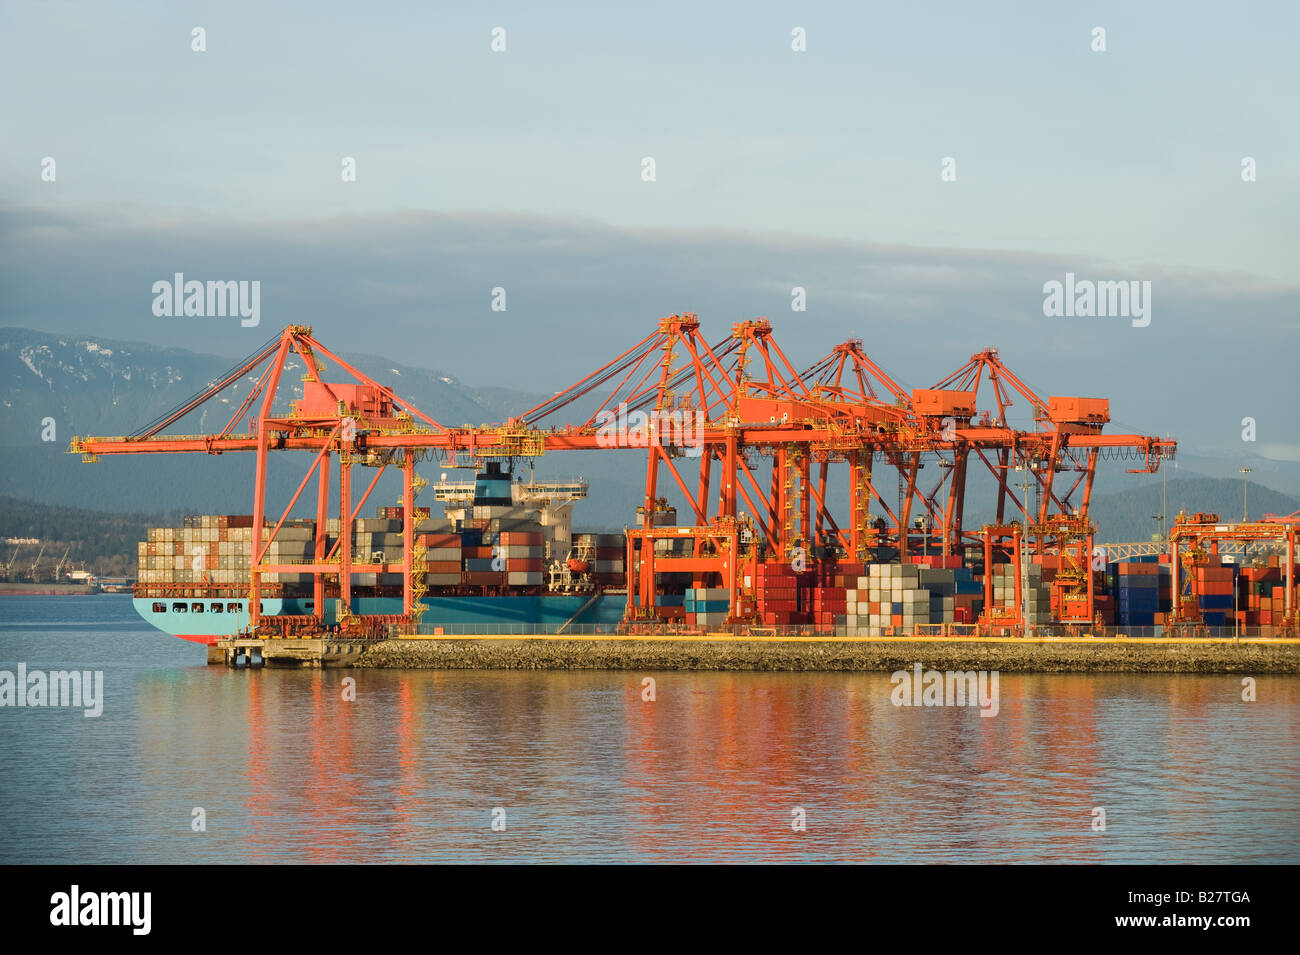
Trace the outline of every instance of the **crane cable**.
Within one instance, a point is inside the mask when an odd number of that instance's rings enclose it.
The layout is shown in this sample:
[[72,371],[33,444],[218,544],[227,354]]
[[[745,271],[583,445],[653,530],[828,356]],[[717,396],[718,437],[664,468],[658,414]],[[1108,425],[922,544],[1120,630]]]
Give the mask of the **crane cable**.
[[140,440],[151,436],[171,421],[190,411],[206,397],[222,390],[230,384],[248,368],[259,364],[278,348],[281,340],[281,334],[277,332],[275,336],[270,339],[258,349],[232,367],[217,379],[210,379],[208,385],[129,435],[127,440]]

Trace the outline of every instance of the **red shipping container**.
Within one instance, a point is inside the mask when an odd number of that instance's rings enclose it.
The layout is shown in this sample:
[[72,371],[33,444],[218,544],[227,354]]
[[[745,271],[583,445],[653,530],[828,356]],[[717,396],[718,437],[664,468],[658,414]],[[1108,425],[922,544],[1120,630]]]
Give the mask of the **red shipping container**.
[[1196,571],[1197,579],[1209,581],[1225,581],[1230,583],[1234,577],[1234,572],[1232,567],[1197,566]]
[[1131,562],[1122,562],[1118,564],[1117,570],[1120,576],[1154,576],[1158,575],[1158,565],[1149,563]]
[[539,546],[544,542],[541,532],[531,532],[509,531],[500,533],[501,544],[509,546]]

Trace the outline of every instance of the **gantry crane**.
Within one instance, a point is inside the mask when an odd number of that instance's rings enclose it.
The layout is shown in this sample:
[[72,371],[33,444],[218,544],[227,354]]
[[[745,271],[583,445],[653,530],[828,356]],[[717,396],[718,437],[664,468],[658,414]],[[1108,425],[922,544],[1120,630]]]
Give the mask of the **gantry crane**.
[[[1085,522],[1099,454],[1119,451],[1139,457],[1149,473],[1176,450],[1173,441],[1145,436],[1101,434],[1110,417],[1105,399],[1038,398],[988,349],[933,387],[907,392],[866,355],[859,340],[845,342],[801,373],[778,347],[766,318],[736,323],[724,339],[710,346],[694,313],[662,318],[647,337],[553,397],[500,425],[448,428],[356,369],[313,337],[311,328],[292,324],[202,391],[128,437],[75,437],[69,449],[89,461],[106,454],[246,452],[254,455],[253,506],[254,552],[248,587],[252,625],[258,626],[263,575],[276,572],[312,574],[316,615],[323,616],[326,579],[336,579],[344,617],[351,607],[352,525],[385,467],[399,467],[404,475],[403,561],[366,569],[404,575],[404,620],[418,612],[414,533],[415,463],[430,456],[446,468],[574,450],[630,451],[645,455],[643,518],[627,535],[628,620],[654,619],[658,572],[680,571],[729,589],[733,619],[744,617],[744,569],[765,558],[836,553],[861,562],[877,547],[894,546],[906,559],[914,508],[937,530],[945,555],[981,540],[962,526],[967,467],[973,455],[998,480],[998,525],[1007,502],[1030,515],[1010,486],[1008,470],[1031,467],[1043,504],[1017,535],[1046,548],[1075,540]],[[314,475],[317,495],[316,547],[307,564],[269,563],[266,553]],[[283,450],[311,451],[315,457],[277,522],[267,525],[266,472],[268,455]],[[247,376],[256,382],[218,434],[168,435],[164,431]],[[655,502],[662,494],[661,477],[680,491],[687,505],[686,523],[669,531],[654,525]],[[847,522],[836,522],[828,495],[828,470],[836,463],[849,467]],[[291,353],[305,363],[301,397],[285,408],[276,405],[282,374]],[[875,461],[897,472],[906,490],[900,510],[892,509],[874,480]],[[1007,422],[1008,386],[1035,411],[1032,430],[1015,430]],[[339,534],[327,550],[331,463],[337,460]],[[937,460],[944,473],[934,490],[922,490],[918,476],[927,458]],[[355,500],[352,470],[359,465],[377,470],[365,491]],[[669,536],[684,543],[684,551],[657,557],[652,541]],[[351,381],[325,381],[319,355],[334,363]],[[982,382],[992,389],[994,408],[980,411]],[[1059,474],[1077,473],[1069,488],[1059,488]],[[771,462],[767,486],[759,479],[765,462]]]
[[1169,533],[1172,603],[1170,619],[1173,624],[1197,623],[1201,621],[1195,572],[1196,567],[1218,554],[1219,545],[1224,542],[1239,542],[1248,547],[1252,544],[1272,545],[1284,551],[1282,570],[1284,582],[1284,624],[1293,627],[1297,622],[1296,589],[1297,529],[1300,525],[1294,514],[1284,518],[1269,514],[1259,522],[1222,523],[1217,514],[1198,513],[1191,515],[1178,514]]

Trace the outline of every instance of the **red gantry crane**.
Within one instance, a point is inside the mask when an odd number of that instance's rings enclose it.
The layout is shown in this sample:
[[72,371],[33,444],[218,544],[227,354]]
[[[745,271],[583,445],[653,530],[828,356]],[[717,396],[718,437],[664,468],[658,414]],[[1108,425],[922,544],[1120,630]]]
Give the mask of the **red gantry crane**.
[[[1106,399],[1038,397],[988,349],[929,389],[906,390],[865,354],[860,340],[849,340],[802,372],[796,372],[763,318],[734,324],[728,337],[710,346],[694,313],[661,318],[652,333],[552,398],[498,425],[448,428],[355,368],[317,340],[309,327],[292,325],[184,403],[128,437],[75,437],[69,449],[89,460],[109,454],[252,453],[254,552],[247,589],[253,626],[258,627],[263,575],[281,572],[314,576],[314,615],[321,620],[327,587],[337,591],[345,617],[351,605],[353,523],[386,467],[402,469],[404,559],[366,570],[403,574],[403,616],[397,621],[409,625],[418,615],[422,589],[415,538],[416,462],[431,456],[443,466],[471,466],[486,459],[534,458],[555,451],[630,451],[646,454],[641,524],[627,531],[628,621],[655,621],[656,574],[675,571],[729,590],[732,620],[745,620],[752,606],[744,572],[762,558],[816,557],[829,551],[861,563],[881,547],[895,547],[905,560],[913,546],[912,514],[922,513],[924,545],[934,540],[946,555],[987,541],[962,525],[971,460],[986,467],[997,483],[996,528],[1006,531],[1006,504],[1029,514],[1015,492],[1017,469],[1038,488],[1042,504],[1015,537],[1042,549],[1085,554],[1092,549],[1088,507],[1100,454],[1131,454],[1151,473],[1176,450],[1174,441],[1138,435],[1102,434],[1110,416]],[[307,563],[275,563],[268,559],[271,544],[315,476],[316,552]],[[270,523],[265,481],[269,454],[287,450],[313,453],[312,462],[278,519]],[[167,435],[169,428],[246,377],[255,382],[218,434]],[[682,493],[689,514],[684,526],[655,526],[662,479]],[[828,493],[829,468],[838,463],[848,467],[847,521],[837,522]],[[281,377],[292,354],[304,363],[301,399],[280,401]],[[875,476],[877,461],[898,475],[903,490],[901,507],[892,509]],[[1033,411],[1032,429],[1013,429],[1006,416],[1014,395]],[[1071,597],[1071,613],[1091,620],[1091,576]],[[340,529],[331,547],[326,531],[335,463]],[[927,460],[937,461],[942,476],[930,490],[922,487],[919,474]],[[365,491],[356,496],[352,471],[358,464],[376,469]],[[352,380],[326,381],[319,356],[329,360]],[[664,538],[687,542],[661,557],[651,543]]]
[[1297,622],[1296,589],[1297,529],[1300,525],[1297,514],[1285,516],[1267,515],[1260,521],[1222,522],[1217,514],[1177,515],[1169,534],[1172,606],[1170,620],[1174,625],[1199,623],[1202,619],[1196,570],[1218,556],[1220,544],[1232,542],[1243,544],[1243,555],[1251,545],[1265,545],[1284,552],[1280,564],[1284,600],[1282,625],[1294,626]]

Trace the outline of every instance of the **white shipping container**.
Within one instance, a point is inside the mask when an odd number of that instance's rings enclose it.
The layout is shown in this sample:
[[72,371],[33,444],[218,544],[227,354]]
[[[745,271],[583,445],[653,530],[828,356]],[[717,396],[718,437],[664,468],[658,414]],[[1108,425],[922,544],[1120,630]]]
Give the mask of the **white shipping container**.
[[508,545],[501,548],[504,552],[504,556],[508,559],[539,559],[543,557],[543,548],[539,545]]

